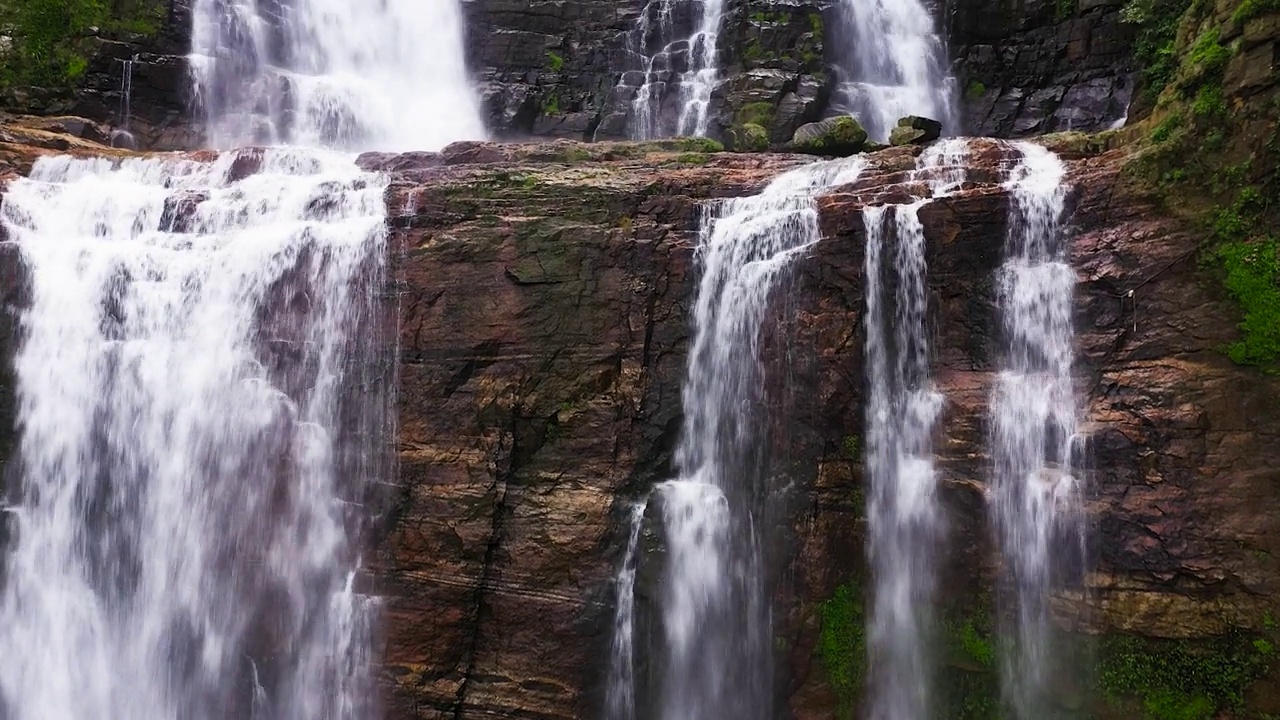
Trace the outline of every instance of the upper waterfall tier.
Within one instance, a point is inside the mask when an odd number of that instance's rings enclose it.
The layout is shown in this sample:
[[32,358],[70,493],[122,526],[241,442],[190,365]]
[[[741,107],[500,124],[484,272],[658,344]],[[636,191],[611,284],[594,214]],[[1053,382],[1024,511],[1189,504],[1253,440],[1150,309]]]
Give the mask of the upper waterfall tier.
[[375,6],[343,0],[311,0],[299,3],[260,3],[253,0],[197,0],[194,12],[191,62],[197,101],[207,121],[207,142],[216,148],[252,144],[283,144],[368,150],[435,150],[455,140],[483,138],[478,99],[465,68],[463,19],[459,0],[387,0]]
[[939,120],[948,131],[954,132],[954,82],[949,69],[945,44],[927,7],[922,0],[842,0],[841,11],[851,50],[844,53],[839,66],[840,80],[832,104],[858,117],[873,139],[884,141],[899,118],[910,115],[921,115]]

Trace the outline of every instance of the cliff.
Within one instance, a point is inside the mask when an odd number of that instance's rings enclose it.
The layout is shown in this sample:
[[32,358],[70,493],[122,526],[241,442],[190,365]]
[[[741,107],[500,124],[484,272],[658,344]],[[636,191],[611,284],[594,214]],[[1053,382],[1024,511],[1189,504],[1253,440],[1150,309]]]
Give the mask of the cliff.
[[[395,174],[396,241],[403,250],[401,501],[384,545],[381,573],[391,598],[386,668],[398,712],[414,717],[598,717],[614,596],[611,579],[624,546],[629,509],[654,482],[670,477],[695,271],[692,256],[700,200],[751,192],[799,157],[705,154],[693,147],[563,144],[521,146],[462,145],[435,156],[366,159]],[[1201,235],[1160,210],[1159,198],[1126,178],[1126,154],[1070,137],[1053,141],[1071,155],[1073,259],[1078,268],[1079,388],[1087,394],[1097,565],[1083,594],[1062,601],[1063,623],[1093,640],[1104,670],[1137,657],[1208,658],[1240,668],[1230,692],[1245,692],[1254,710],[1276,711],[1250,638],[1275,636],[1279,521],[1276,517],[1280,383],[1223,357],[1237,311],[1197,261]],[[910,197],[905,178],[913,150],[879,152],[858,183],[821,199],[824,241],[795,267],[764,350],[787,448],[774,460],[791,482],[781,492],[788,531],[777,547],[789,561],[775,582],[781,665],[779,703],[797,717],[826,717],[851,698],[828,646],[841,613],[860,613],[862,490],[857,450],[861,429],[862,206]],[[967,188],[924,209],[939,382],[949,401],[938,446],[949,512],[948,617],[983,643],[993,611],[983,592],[993,565],[983,518],[985,410],[990,393],[995,315],[992,278],[1000,257],[1008,197],[1001,185],[1011,152],[1005,145],[978,140]],[[1229,691],[1152,672],[1139,683],[1106,685],[1115,705],[1084,685],[1062,690],[1099,713],[1124,717],[1125,699],[1178,691],[1230,707]],[[951,662],[959,697],[990,697],[992,676],[979,651],[958,641]]]

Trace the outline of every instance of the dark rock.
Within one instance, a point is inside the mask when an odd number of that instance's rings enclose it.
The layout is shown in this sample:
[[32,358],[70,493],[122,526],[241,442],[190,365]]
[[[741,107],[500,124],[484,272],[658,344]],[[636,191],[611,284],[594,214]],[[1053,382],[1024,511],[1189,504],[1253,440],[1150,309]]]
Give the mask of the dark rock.
[[915,116],[909,116],[900,119],[896,127],[891,130],[889,144],[893,146],[898,146],[914,144],[926,144],[934,141],[941,137],[942,131],[942,126],[940,122],[927,118]]

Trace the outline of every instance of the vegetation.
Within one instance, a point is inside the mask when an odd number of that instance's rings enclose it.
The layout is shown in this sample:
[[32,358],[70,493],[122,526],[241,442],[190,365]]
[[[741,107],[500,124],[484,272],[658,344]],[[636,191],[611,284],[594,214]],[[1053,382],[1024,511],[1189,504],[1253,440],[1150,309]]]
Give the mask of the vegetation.
[[1146,101],[1154,105],[1144,140],[1129,171],[1164,196],[1168,209],[1203,226],[1207,240],[1200,258],[1205,268],[1218,279],[1225,294],[1239,305],[1239,339],[1221,349],[1235,363],[1260,367],[1265,372],[1280,372],[1280,267],[1277,259],[1278,241],[1273,229],[1280,220],[1280,181],[1272,170],[1280,164],[1280,96],[1267,97],[1229,84],[1227,69],[1237,52],[1236,38],[1243,23],[1280,10],[1280,0],[1240,0],[1224,5],[1203,0],[1130,0],[1123,11],[1126,20],[1140,25],[1136,50],[1143,67]]
[[1182,17],[1189,7],[1191,0],[1130,0],[1123,9],[1122,19],[1126,22],[1139,26],[1134,50],[1137,61],[1141,66],[1148,93],[1153,97],[1158,96],[1172,78],[1179,61],[1175,48],[1178,27]]
[[0,0],[0,23],[10,43],[0,60],[0,86],[23,85],[57,87],[66,85],[83,75],[88,65],[88,38],[95,30],[110,34],[153,34],[160,29],[168,11],[169,0]]
[[1159,643],[1128,636],[1112,638],[1104,642],[1100,655],[1099,683],[1110,701],[1117,702],[1127,696],[1139,699],[1146,718],[1150,720],[1210,720],[1218,711],[1237,710],[1243,706],[1245,689],[1267,671],[1274,651],[1268,640],[1233,633],[1197,647],[1185,641]]
[[860,694],[865,673],[866,651],[865,623],[861,590],[851,583],[839,586],[833,596],[820,605],[821,629],[818,646],[818,652],[829,682],[837,697],[837,719],[850,720],[855,716],[857,700]]

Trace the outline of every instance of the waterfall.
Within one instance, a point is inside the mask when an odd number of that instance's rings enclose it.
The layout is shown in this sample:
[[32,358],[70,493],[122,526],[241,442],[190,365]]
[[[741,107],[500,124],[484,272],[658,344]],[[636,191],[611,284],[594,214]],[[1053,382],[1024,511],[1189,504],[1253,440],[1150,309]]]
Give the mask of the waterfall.
[[[639,18],[634,37],[635,51],[644,58],[644,80],[632,102],[631,133],[634,139],[645,140],[675,135],[706,136],[709,126],[709,110],[711,97],[719,78],[718,61],[718,36],[724,17],[724,0],[697,0],[698,14],[691,34],[676,38],[674,0],[649,0]],[[678,109],[674,122],[664,116],[663,105],[673,87],[677,92]]]
[[[869,554],[874,580],[869,628],[870,650],[870,716],[874,720],[923,720],[932,717],[933,667],[931,655],[937,546],[941,536],[932,444],[933,427],[944,401],[931,379],[924,229],[918,214],[928,198],[910,204],[867,208],[863,213],[867,237],[864,265],[866,301],[866,364],[867,384],[865,462],[871,493],[868,506]],[[919,159],[911,180],[927,182],[933,197],[944,195],[964,182],[965,142],[951,139],[930,147]]]
[[385,178],[359,172],[348,158],[317,152],[274,150],[223,155],[210,164],[174,158],[124,160],[44,158],[6,190],[0,221],[22,256],[27,294],[14,366],[20,443],[7,494],[13,532],[5,552],[0,605],[0,715],[15,720],[267,717],[283,720],[375,718],[370,667],[376,602],[356,590],[366,499],[390,471],[392,365],[382,302],[385,280]]
[[1005,633],[1013,646],[1003,662],[1004,696],[1016,719],[1048,717],[1047,697],[1062,671],[1052,641],[1050,599],[1083,553],[1084,524],[1080,484],[1075,476],[1080,441],[1077,403],[1071,374],[1074,357],[1073,294],[1076,276],[1069,262],[1069,246],[1062,227],[1066,190],[1064,165],[1054,154],[1035,144],[1017,144],[1022,156],[1006,185],[1013,197],[1004,261],[997,278],[1003,335],[1003,354],[991,404],[991,450],[994,464],[991,503],[998,547],[1004,558],[1003,586],[1013,608]]
[[[769,418],[764,415],[759,335],[775,286],[795,260],[821,238],[815,197],[824,189],[855,180],[864,165],[862,158],[812,164],[783,174],[754,197],[727,200],[705,212],[697,256],[702,270],[693,316],[693,337],[683,391],[684,427],[677,451],[678,478],[658,485],[650,502],[660,503],[665,561],[659,598],[662,638],[645,646],[662,648],[664,656],[648,662],[660,674],[653,692],[657,716],[667,720],[765,720],[773,716],[773,634],[761,549],[765,506],[777,488],[766,486],[764,443]],[[627,720],[636,716],[635,707],[619,707],[610,702],[610,720]],[[629,552],[620,571],[619,589],[634,592],[628,581],[633,555]],[[633,647],[614,638],[614,654]],[[632,598],[620,596],[618,602],[629,609]],[[611,700],[625,690],[610,690]]]
[[635,505],[631,510],[629,538],[618,575],[610,655],[610,669],[607,681],[607,720],[635,720],[635,674],[634,665],[635,603],[634,598],[638,553],[647,501]]
[[251,144],[288,144],[382,150],[435,150],[455,140],[484,138],[478,101],[465,68],[463,43],[464,31],[460,0],[384,0],[375,4],[343,0],[195,0],[192,63],[198,103],[204,111],[209,143],[216,148]]
[[943,122],[944,130],[953,128],[956,116],[954,109],[954,79],[951,75],[944,41],[936,31],[934,21],[924,0],[841,0],[841,15],[850,50],[841,59],[838,85],[832,101],[833,106],[858,118],[873,139],[885,141],[898,119],[910,115],[925,116]]

